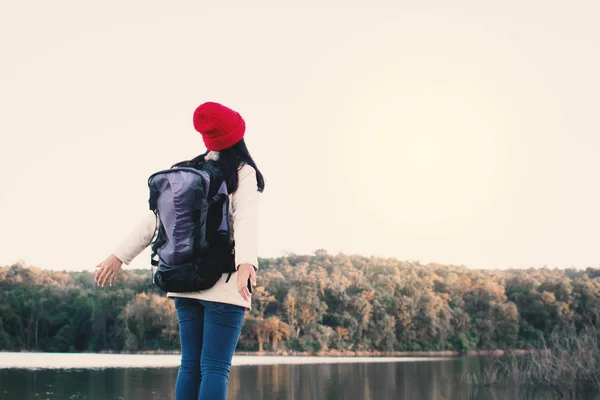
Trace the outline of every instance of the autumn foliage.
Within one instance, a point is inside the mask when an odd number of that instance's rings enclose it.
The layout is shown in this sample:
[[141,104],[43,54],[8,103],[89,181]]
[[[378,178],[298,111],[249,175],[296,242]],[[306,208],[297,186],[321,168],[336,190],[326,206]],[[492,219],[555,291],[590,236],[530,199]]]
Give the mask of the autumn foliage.
[[[549,339],[556,327],[573,327],[580,330],[597,324],[600,316],[600,275],[597,270],[553,269],[499,270],[476,270],[461,266],[453,266],[344,255],[332,255],[319,250],[313,255],[292,255],[271,259],[261,259],[257,285],[253,292],[253,310],[247,312],[238,351],[314,352],[325,351],[381,352],[402,351],[458,351],[529,348]],[[173,302],[151,284],[150,270],[122,271],[113,287],[97,288],[92,272],[55,272],[17,264],[0,268],[0,350],[79,351],[149,351],[178,349],[178,328]]]

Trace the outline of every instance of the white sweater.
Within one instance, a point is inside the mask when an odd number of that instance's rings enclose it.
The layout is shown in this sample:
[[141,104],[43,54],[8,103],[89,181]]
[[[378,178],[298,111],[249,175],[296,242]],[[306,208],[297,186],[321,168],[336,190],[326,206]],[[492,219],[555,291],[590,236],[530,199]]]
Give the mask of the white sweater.
[[[257,235],[259,192],[257,188],[256,173],[255,168],[245,164],[238,172],[239,180],[238,190],[230,195],[230,213],[232,221],[232,227],[235,243],[235,262],[237,267],[243,264],[250,264],[258,268],[257,247],[258,249]],[[148,214],[114,251],[114,255],[127,265],[149,245],[155,232],[157,221],[153,212],[149,210]],[[234,272],[227,283],[225,282],[228,274],[224,274],[214,286],[204,291],[187,293],[168,293],[167,297],[184,297],[236,305],[251,309],[251,302],[244,300],[237,290],[237,272]],[[218,160],[218,152],[208,152],[206,159]]]

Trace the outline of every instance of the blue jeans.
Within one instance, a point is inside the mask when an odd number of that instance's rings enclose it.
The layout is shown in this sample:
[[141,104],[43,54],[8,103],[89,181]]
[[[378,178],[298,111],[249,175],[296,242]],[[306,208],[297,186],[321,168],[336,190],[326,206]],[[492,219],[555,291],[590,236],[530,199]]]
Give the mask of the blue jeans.
[[179,323],[181,351],[181,363],[176,383],[176,400],[226,400],[228,380],[232,358],[239,339],[245,310],[243,307],[222,303],[176,297],[174,301]]

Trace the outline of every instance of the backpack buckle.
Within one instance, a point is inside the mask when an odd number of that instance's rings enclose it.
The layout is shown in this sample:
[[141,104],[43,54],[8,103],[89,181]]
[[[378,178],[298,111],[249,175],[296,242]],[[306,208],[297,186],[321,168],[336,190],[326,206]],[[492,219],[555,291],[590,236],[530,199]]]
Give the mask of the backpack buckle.
[[216,195],[211,199],[211,204],[218,204],[223,202],[226,200],[227,196],[226,194],[221,193]]
[[158,191],[154,188],[153,187],[150,191],[149,202],[149,206],[150,210],[155,210],[157,209]]

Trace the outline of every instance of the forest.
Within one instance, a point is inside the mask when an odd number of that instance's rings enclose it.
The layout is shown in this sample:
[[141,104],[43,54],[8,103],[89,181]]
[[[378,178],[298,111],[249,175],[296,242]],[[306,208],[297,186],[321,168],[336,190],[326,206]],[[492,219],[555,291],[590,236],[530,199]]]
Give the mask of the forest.
[[[319,249],[312,255],[289,255],[277,258],[261,258],[257,284],[253,291],[252,310],[247,313],[237,350],[245,352],[266,351],[284,353],[299,352],[320,354],[337,352],[410,352],[453,351],[462,353],[475,350],[524,349],[534,348],[560,328],[581,330],[597,324],[600,316],[600,270],[545,268],[497,270],[473,269],[462,266],[431,264],[343,254],[333,255]],[[122,270],[112,287],[97,288],[93,271],[64,272],[46,270],[21,264],[0,267],[0,351],[93,352],[127,352],[172,351],[179,349],[178,325],[173,302],[151,283],[151,270]]]

